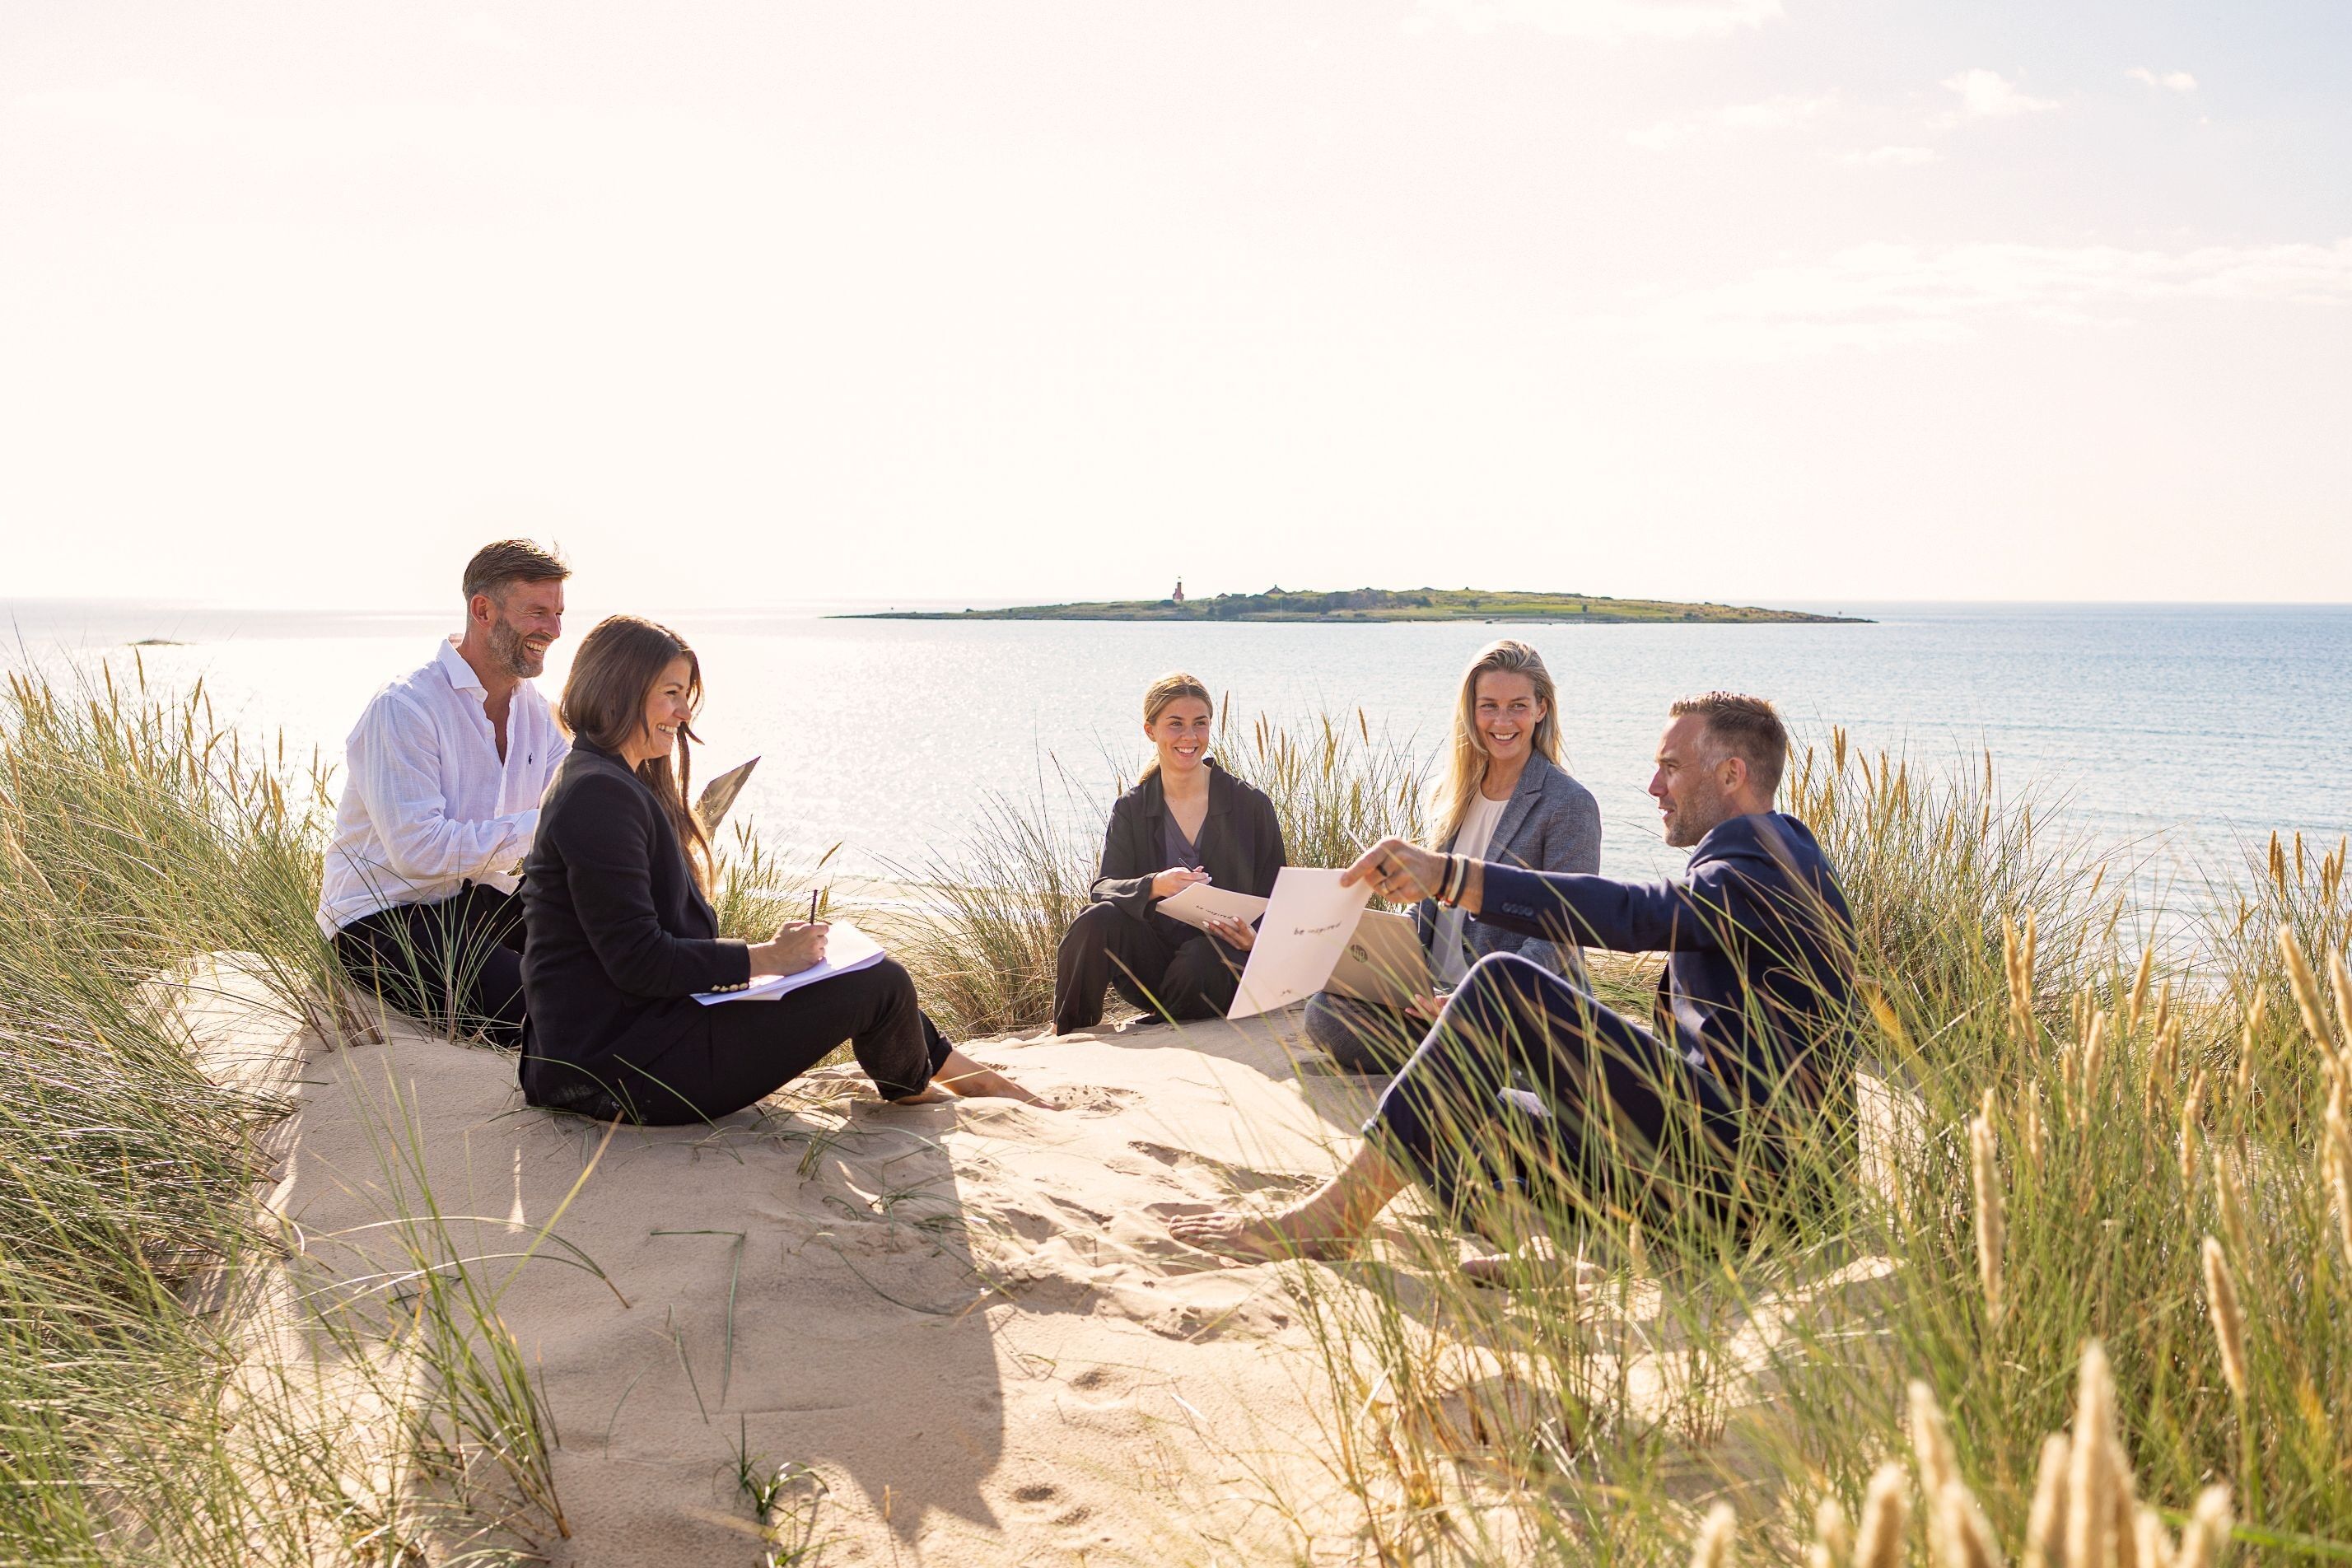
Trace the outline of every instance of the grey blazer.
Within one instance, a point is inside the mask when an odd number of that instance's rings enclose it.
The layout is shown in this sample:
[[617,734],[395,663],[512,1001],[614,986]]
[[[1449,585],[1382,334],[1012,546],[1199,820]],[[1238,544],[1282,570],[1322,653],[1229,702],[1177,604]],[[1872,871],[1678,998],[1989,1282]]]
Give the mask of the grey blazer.
[[[1529,757],[1481,858],[1486,862],[1554,872],[1598,873],[1602,826],[1595,796],[1569,774],[1538,754]],[[1464,941],[1474,960],[1496,952],[1516,952],[1569,979],[1583,979],[1581,948],[1559,949],[1549,942],[1483,923],[1473,918],[1464,922]],[[1423,900],[1415,910],[1416,929],[1425,950],[1436,940],[1438,907],[1433,900]]]

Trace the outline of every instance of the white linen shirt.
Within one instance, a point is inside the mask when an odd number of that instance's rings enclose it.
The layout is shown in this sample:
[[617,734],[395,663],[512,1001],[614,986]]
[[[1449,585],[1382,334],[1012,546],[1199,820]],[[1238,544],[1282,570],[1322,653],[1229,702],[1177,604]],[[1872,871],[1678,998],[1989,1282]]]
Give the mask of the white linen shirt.
[[487,690],[450,637],[425,666],[388,684],[373,698],[346,742],[346,778],[326,859],[317,922],[329,936],[352,921],[395,905],[440,901],[477,881],[510,894],[520,883],[516,872],[536,828],[541,798],[569,744],[547,700],[528,679],[518,683],[509,703],[507,754],[502,763],[486,707]]

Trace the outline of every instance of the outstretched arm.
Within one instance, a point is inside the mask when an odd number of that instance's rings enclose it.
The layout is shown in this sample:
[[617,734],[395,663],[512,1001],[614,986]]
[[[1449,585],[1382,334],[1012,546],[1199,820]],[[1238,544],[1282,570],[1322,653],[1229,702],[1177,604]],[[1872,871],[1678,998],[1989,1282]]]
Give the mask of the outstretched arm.
[[[1496,865],[1470,864],[1457,906],[1484,922],[1549,940],[1630,952],[1663,951],[1716,945],[1707,922],[1695,919],[1685,890],[1665,882],[1635,883],[1586,874],[1538,872]],[[1394,900],[1434,897],[1444,880],[1447,857],[1389,837],[1367,851],[1343,876],[1344,885],[1369,880],[1381,895]]]

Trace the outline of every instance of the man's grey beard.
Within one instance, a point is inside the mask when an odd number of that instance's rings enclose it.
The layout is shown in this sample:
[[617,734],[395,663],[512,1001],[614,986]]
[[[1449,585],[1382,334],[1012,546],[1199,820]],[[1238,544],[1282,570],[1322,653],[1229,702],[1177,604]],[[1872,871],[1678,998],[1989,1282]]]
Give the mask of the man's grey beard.
[[1734,815],[1720,795],[1710,795],[1706,800],[1693,800],[1676,811],[1669,822],[1665,842],[1669,847],[1693,848],[1712,830]]
[[493,621],[488,635],[489,651],[503,669],[519,679],[531,679],[541,673],[544,664],[544,652],[532,650],[513,626],[500,618]]

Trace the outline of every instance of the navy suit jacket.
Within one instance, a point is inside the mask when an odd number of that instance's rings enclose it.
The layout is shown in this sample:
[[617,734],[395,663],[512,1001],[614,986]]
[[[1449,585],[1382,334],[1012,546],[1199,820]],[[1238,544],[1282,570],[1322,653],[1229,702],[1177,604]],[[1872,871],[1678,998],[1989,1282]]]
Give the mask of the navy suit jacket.
[[1485,867],[1480,921],[1555,941],[1625,952],[1666,952],[1669,960],[1659,984],[1657,1024],[1668,1041],[1693,1066],[1704,1066],[1736,1093],[1759,1100],[1792,1090],[1812,1104],[1851,1072],[1846,1017],[1852,983],[1852,915],[1833,871],[1805,823],[1784,813],[1731,817],[1701,838],[1683,879],[1633,883],[1594,875],[1547,873],[1491,864]]

